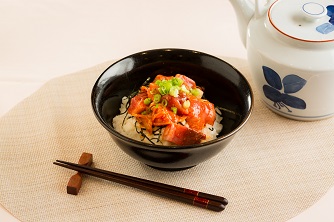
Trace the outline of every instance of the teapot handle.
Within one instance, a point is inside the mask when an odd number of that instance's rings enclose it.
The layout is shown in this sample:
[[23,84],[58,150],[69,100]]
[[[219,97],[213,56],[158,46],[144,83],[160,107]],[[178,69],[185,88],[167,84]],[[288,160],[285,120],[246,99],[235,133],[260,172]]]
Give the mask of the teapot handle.
[[267,12],[269,8],[276,0],[255,0],[255,12],[254,16],[255,18],[259,18],[263,16]]

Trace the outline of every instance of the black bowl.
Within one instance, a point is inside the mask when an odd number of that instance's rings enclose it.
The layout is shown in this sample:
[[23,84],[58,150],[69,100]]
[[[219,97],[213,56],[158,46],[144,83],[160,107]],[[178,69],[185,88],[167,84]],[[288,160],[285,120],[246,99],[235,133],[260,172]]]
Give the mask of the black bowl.
[[[241,73],[229,64],[222,60],[213,56],[197,51],[181,49],[157,49],[137,53],[126,57],[116,62],[107,68],[100,76],[97,80],[92,90],[91,99],[93,110],[97,119],[110,134],[115,143],[126,153],[135,159],[152,167],[164,170],[179,170],[192,167],[214,156],[227,146],[234,136],[243,126],[249,118],[253,107],[253,94],[250,85]],[[180,73],[194,79],[197,85],[205,88],[204,94],[206,98],[216,106],[223,108],[223,129],[218,138],[204,143],[187,146],[170,146],[154,145],[131,139],[115,131],[112,125],[112,119],[119,114],[119,109],[122,97],[130,95],[133,91],[138,89],[145,81],[150,76],[152,80],[157,74],[161,74],[171,76]]]

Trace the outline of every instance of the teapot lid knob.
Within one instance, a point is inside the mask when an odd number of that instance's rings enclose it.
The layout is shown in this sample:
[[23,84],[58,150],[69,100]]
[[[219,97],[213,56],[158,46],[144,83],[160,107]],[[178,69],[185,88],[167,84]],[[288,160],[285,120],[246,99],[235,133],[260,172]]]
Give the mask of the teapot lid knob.
[[307,20],[312,22],[317,20],[327,15],[327,8],[322,5],[318,3],[314,2],[307,2],[309,3],[305,3],[302,7],[302,12],[303,12],[305,17]]
[[286,0],[278,0],[271,5],[268,11],[268,19],[273,28],[283,35],[293,39],[308,42],[334,42],[334,4],[333,0],[300,0],[296,1]]

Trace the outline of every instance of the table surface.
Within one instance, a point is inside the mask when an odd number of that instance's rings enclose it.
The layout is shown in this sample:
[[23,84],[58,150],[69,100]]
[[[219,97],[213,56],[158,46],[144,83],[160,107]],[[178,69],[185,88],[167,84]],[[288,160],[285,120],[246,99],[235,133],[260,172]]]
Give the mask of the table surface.
[[[181,48],[197,50],[218,56],[236,57],[246,60],[246,53],[239,36],[236,18],[232,6],[228,0],[216,0],[204,1],[182,0],[157,1],[151,0],[134,1],[126,0],[119,1],[113,0],[100,0],[96,1],[78,0],[67,1],[63,0],[54,1],[48,0],[31,0],[28,4],[22,0],[1,0],[0,13],[1,40],[0,61],[0,117],[38,89],[50,79],[75,72],[111,60],[116,60],[133,53],[140,51],[157,48]],[[324,221],[329,219],[332,213],[331,208],[334,203],[334,194],[333,188],[312,207],[290,221]],[[0,221],[18,221],[4,209],[0,207]]]

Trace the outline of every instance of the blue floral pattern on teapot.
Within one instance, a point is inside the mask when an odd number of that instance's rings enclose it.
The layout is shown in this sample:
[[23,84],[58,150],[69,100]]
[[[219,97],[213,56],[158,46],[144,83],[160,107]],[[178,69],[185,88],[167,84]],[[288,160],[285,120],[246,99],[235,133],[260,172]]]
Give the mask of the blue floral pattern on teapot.
[[327,14],[330,18],[328,23],[325,23],[321,25],[316,28],[317,31],[323,34],[327,34],[333,31],[334,31],[334,5],[330,5],[326,7],[327,9]]
[[281,80],[280,76],[272,69],[266,66],[262,66],[263,71],[265,79],[268,85],[263,85],[263,90],[265,97],[274,102],[273,107],[280,109],[284,106],[289,112],[293,112],[288,108],[291,107],[297,109],[306,109],[306,103],[303,99],[296,97],[290,94],[295,93],[302,89],[305,85],[307,81],[299,76],[294,74],[290,74],[286,76]]

